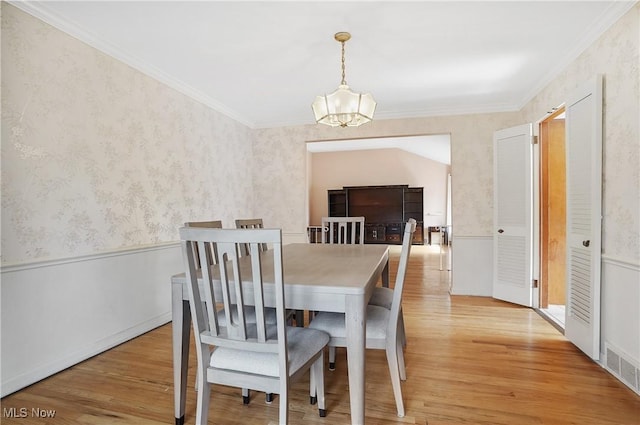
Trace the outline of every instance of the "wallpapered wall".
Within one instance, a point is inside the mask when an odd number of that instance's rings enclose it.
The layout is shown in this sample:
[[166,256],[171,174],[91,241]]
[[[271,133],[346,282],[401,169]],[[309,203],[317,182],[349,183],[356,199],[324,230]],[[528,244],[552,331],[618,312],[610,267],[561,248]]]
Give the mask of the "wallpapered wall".
[[[433,117],[397,120],[377,120],[358,128],[321,128],[315,125],[254,130],[254,159],[256,168],[270,167],[273,173],[254,177],[256,214],[270,215],[279,223],[292,223],[291,228],[304,232],[305,204],[282,204],[271,196],[270,187],[282,187],[292,191],[287,195],[304,197],[306,188],[306,141],[310,141],[425,134],[451,133],[452,179],[452,222],[455,235],[484,236],[492,235],[493,209],[493,131],[522,123],[519,113],[496,113],[439,117]],[[271,152],[277,148],[276,162],[274,166]]]
[[177,240],[176,228],[185,220],[220,218],[229,223],[237,216],[254,214],[287,233],[304,234],[308,216],[306,140],[451,133],[453,227],[457,236],[492,236],[492,138],[495,130],[540,119],[549,108],[561,104],[572,89],[598,72],[605,73],[604,252],[637,262],[640,258],[638,94],[638,4],[520,112],[375,121],[360,128],[323,128],[315,125],[252,130],[202,105],[3,2],[2,13],[2,264],[87,254],[97,251]]
[[604,74],[603,171],[603,253],[640,264],[640,63],[640,4],[637,4],[527,105],[523,110],[525,119],[533,122],[543,116],[546,111],[563,103],[570,92],[598,74]]
[[221,219],[231,226],[234,218],[251,215],[253,189],[250,174],[251,142],[248,128],[201,104],[23,12],[2,2],[2,265],[89,254],[101,251],[178,240],[177,227],[189,220]]

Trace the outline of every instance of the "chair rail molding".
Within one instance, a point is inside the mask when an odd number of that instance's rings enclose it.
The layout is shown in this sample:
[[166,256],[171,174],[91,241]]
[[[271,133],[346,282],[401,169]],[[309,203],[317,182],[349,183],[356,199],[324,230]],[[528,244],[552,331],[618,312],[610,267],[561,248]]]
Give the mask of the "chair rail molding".
[[43,267],[49,267],[59,265],[85,261],[91,261],[96,259],[105,258],[116,256],[127,255],[138,252],[146,252],[150,251],[174,248],[179,248],[179,241],[170,242],[137,246],[110,250],[96,253],[77,256],[52,259],[39,260],[10,264],[4,264],[0,266],[0,273],[7,273]]

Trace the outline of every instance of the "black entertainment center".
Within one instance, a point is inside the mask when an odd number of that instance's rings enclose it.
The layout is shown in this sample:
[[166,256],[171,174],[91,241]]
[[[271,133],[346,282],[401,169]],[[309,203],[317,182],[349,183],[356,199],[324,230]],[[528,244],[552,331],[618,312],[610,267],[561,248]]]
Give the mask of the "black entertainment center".
[[412,188],[407,185],[389,185],[387,186],[346,186],[341,189],[328,191],[328,215],[332,217],[365,216],[365,243],[377,243],[398,244],[402,242],[402,236],[404,225],[409,218],[414,218],[417,223],[413,244],[424,244],[423,229],[423,188]]

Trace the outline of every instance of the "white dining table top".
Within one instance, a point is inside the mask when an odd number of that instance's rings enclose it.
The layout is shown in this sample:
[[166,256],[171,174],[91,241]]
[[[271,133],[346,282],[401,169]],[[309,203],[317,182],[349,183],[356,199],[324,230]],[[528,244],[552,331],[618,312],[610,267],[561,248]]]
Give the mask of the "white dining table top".
[[[310,291],[320,293],[363,294],[373,278],[377,281],[381,269],[386,265],[388,258],[388,245],[364,245],[356,244],[346,245],[324,244],[294,243],[283,246],[283,272],[285,285],[291,290],[299,287],[306,292]],[[273,249],[264,253],[263,270],[264,283],[270,283],[274,281],[272,263]],[[244,280],[250,280],[251,271],[248,260],[240,269]],[[181,284],[185,283],[185,272],[172,277],[172,282]],[[214,278],[219,273],[214,269]]]

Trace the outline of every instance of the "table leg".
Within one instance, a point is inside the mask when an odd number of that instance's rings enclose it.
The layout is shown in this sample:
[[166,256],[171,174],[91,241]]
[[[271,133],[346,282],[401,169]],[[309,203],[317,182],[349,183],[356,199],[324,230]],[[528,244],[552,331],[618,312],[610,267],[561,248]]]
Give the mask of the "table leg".
[[189,350],[191,317],[189,302],[182,299],[182,284],[172,284],[172,329],[173,351],[174,387],[174,398],[175,420],[176,425],[183,425],[185,417],[186,393]]
[[364,425],[365,399],[365,370],[366,314],[366,304],[364,300],[364,296],[348,295],[346,298],[346,315],[345,313],[348,369],[349,388],[351,415],[351,423],[355,425]]

